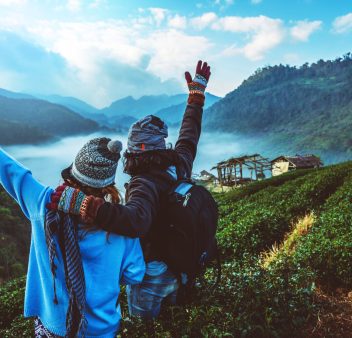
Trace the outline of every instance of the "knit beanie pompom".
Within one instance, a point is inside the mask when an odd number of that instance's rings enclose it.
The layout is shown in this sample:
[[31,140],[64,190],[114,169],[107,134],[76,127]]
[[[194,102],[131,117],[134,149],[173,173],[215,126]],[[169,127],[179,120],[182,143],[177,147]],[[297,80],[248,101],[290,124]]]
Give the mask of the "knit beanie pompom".
[[107,146],[108,150],[112,153],[119,154],[121,152],[122,148],[122,143],[120,141],[116,140],[112,140],[108,142]]

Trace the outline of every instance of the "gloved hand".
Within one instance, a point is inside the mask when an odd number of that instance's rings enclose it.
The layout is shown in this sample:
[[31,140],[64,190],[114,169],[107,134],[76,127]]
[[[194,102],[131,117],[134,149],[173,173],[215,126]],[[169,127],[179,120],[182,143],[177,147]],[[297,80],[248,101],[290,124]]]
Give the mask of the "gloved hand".
[[66,185],[62,185],[57,187],[55,191],[51,196],[51,201],[46,206],[49,210],[56,211],[60,211],[68,214],[80,216],[83,222],[89,224],[94,223],[99,207],[105,202],[104,199],[92,196],[88,196],[86,195],[78,189],[73,188]]
[[210,70],[210,66],[205,61],[204,63],[200,60],[197,64],[195,78],[194,76],[193,81],[190,73],[186,71],[185,76],[189,90],[189,95],[188,102],[189,104],[194,103],[198,104],[202,106],[204,105],[205,96],[204,93],[209,79],[211,74]]

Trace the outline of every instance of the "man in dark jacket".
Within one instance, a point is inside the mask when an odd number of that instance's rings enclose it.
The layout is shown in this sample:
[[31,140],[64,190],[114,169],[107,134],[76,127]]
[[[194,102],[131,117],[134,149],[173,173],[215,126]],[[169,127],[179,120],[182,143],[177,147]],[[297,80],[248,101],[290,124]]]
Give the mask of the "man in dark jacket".
[[[52,197],[52,202],[47,206],[51,209],[58,210],[72,214],[80,215],[84,222],[91,225],[101,224],[103,230],[122,235],[141,238],[147,267],[147,271],[142,284],[135,287],[128,288],[129,309],[131,313],[148,319],[156,317],[160,311],[161,302],[166,299],[174,304],[178,286],[178,279],[168,268],[166,264],[158,259],[158,253],[153,244],[153,238],[160,240],[153,226],[157,221],[158,215],[161,211],[162,199],[177,179],[190,178],[201,131],[201,122],[205,97],[204,92],[210,76],[210,67],[206,64],[199,60],[196,70],[196,74],[193,80],[189,72],[184,73],[189,89],[188,103],[183,119],[178,139],[174,149],[166,149],[165,139],[168,135],[167,125],[157,117],[150,115],[138,121],[131,127],[128,138],[128,148],[125,154],[125,172],[132,176],[127,188],[125,205],[114,205],[94,196],[85,196],[80,200],[68,200],[65,196],[77,196],[70,191],[70,187],[60,186]],[[75,169],[74,162],[71,170]]]

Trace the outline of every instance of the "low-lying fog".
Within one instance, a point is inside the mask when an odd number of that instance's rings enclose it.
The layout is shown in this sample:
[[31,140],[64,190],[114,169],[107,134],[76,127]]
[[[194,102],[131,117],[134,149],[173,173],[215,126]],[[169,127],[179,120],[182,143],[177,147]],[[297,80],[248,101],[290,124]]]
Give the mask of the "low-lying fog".
[[[127,135],[107,134],[96,133],[89,135],[63,138],[59,141],[51,144],[33,145],[21,145],[4,147],[4,149],[20,162],[31,170],[34,176],[44,184],[56,187],[61,181],[61,170],[71,164],[80,148],[91,138],[103,136],[121,140],[124,146],[124,150],[126,149]],[[217,162],[227,159],[233,156],[241,155],[245,153],[250,153],[254,147],[256,142],[252,139],[244,139],[233,135],[216,133],[202,133],[193,172],[198,173],[204,169],[209,171]],[[116,182],[119,188],[122,189],[123,185],[129,178],[122,170],[122,162],[120,159]],[[178,135],[178,130],[174,129],[169,130],[170,137],[166,140],[174,145]],[[215,171],[211,172],[216,175]]]

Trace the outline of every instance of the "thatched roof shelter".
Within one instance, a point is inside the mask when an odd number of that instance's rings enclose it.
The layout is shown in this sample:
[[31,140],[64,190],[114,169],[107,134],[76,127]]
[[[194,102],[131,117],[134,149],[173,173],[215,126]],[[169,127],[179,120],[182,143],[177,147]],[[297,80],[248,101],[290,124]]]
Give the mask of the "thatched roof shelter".
[[[249,182],[253,180],[257,180],[265,177],[264,170],[271,170],[271,165],[268,159],[263,157],[259,154],[254,154],[252,155],[246,155],[239,157],[234,157],[229,159],[225,161],[220,162],[210,170],[216,169],[218,173],[218,177],[219,181],[222,186],[235,186],[244,184]],[[244,177],[243,173],[245,169],[250,172],[250,177]]]

